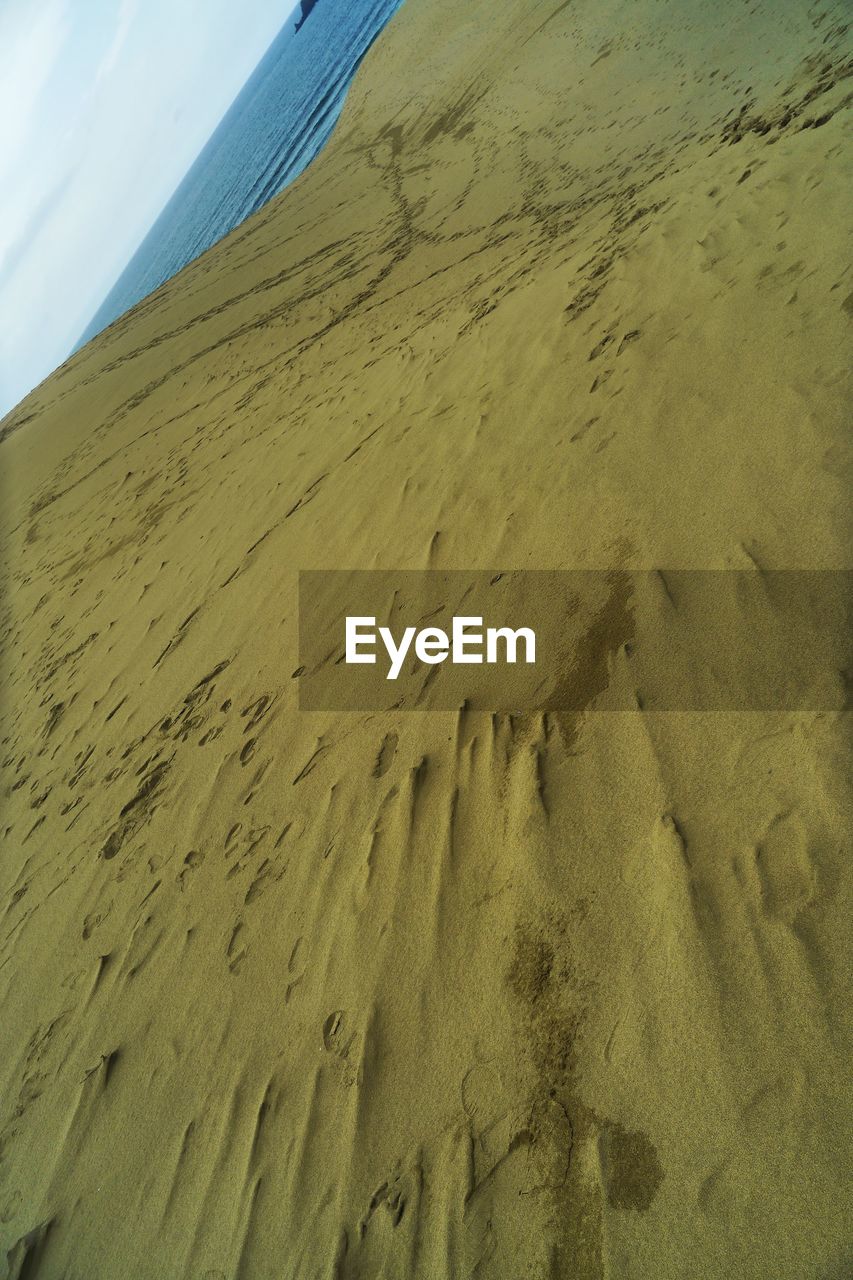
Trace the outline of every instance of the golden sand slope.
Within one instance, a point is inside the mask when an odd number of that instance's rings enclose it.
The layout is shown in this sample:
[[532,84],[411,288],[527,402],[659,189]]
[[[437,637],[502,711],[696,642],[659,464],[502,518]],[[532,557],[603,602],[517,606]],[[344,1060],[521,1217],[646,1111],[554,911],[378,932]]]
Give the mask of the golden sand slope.
[[836,714],[595,714],[577,718],[300,714],[296,706],[296,572],[303,567],[840,567],[850,563],[843,378],[852,286],[843,280],[845,43],[841,3],[708,0],[408,0],[365,63],[333,142],[300,182],[61,368],[6,421],[2,450],[6,571],[3,858],[0,880],[0,1252],[13,1276],[53,1280],[256,1280],[569,1277],[827,1279],[849,1275],[843,1214],[848,1159],[849,807],[845,726]]

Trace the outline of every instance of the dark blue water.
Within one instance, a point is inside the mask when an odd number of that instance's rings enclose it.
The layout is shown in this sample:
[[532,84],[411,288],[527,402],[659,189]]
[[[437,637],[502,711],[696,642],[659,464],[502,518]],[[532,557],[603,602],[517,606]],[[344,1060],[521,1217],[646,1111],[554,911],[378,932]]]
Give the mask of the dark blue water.
[[315,0],[300,7],[282,29],[93,318],[78,344],[78,348],[264,205],[305,169],[327,141],[342,109],[348,87],[371,44],[403,0]]

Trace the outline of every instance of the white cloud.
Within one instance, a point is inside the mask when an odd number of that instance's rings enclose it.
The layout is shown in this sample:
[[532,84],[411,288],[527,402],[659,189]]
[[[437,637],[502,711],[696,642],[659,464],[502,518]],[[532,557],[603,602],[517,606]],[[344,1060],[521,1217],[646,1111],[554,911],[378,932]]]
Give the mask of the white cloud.
[[117,24],[113,39],[95,74],[93,87],[97,88],[102,82],[108,78],[116,66],[129,34],[139,7],[138,0],[121,0]]
[[12,169],[29,144],[44,89],[57,64],[70,31],[68,0],[44,0],[34,18],[30,4],[11,5],[0,10],[0,49],[2,53],[2,66],[0,70],[0,120],[12,122],[13,127],[0,130],[0,183],[6,185]]

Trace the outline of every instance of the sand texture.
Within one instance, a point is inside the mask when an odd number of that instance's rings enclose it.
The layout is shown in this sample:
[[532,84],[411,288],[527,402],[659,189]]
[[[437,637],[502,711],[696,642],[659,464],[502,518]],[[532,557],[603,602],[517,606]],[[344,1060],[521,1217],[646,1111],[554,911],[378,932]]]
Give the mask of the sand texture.
[[[846,371],[853,288],[847,275],[850,49],[842,3],[720,0],[407,0],[363,64],[333,141],[297,184],[70,360],[2,423],[3,669],[0,906],[0,1274],[18,1280],[835,1280],[851,1275],[850,1186],[850,722],[839,712],[600,713],[533,715],[299,712],[296,575],[306,568],[841,569],[851,565]],[[628,634],[625,611],[612,610],[593,633],[600,670],[617,673]]]

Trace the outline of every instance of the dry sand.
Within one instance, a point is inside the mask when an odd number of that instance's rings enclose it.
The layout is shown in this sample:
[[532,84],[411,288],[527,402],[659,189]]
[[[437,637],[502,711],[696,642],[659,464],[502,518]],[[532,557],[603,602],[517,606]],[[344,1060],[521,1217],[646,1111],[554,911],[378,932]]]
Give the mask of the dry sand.
[[853,1266],[845,1201],[850,1185],[849,725],[835,713],[526,716],[300,713],[297,706],[297,571],[302,568],[839,568],[851,565],[844,373],[852,287],[845,275],[845,111],[849,54],[841,3],[634,0],[408,0],[365,61],[331,145],[292,188],[68,362],[4,422],[3,849],[0,877],[0,1252],[15,1280],[372,1280],[419,1277],[841,1280]]

